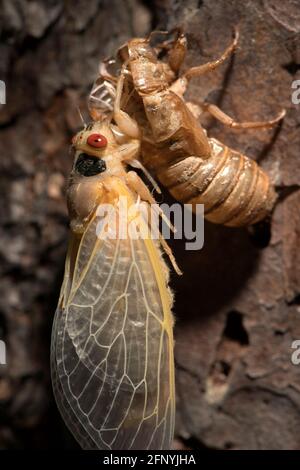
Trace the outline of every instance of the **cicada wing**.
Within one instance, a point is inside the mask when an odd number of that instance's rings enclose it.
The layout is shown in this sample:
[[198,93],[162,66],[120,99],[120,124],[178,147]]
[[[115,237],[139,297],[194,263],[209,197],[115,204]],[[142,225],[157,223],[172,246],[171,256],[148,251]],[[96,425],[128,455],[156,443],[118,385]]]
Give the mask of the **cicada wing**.
[[62,307],[57,310],[53,329],[52,350],[52,376],[56,400],[66,423],[83,448],[114,449],[170,449],[174,429],[174,376],[172,322],[169,297],[162,262],[157,249],[152,240],[115,239],[100,240],[96,234],[97,219],[93,218],[83,236],[77,252],[71,286]]
[[52,385],[57,405],[58,408],[67,426],[71,431],[75,438],[80,444],[83,449],[97,449],[95,442],[90,438],[83,427],[70,406],[62,388],[58,375],[57,366],[56,353],[57,347],[58,329],[56,322],[61,316],[64,313],[58,308],[56,312],[52,331],[51,350],[51,371]]

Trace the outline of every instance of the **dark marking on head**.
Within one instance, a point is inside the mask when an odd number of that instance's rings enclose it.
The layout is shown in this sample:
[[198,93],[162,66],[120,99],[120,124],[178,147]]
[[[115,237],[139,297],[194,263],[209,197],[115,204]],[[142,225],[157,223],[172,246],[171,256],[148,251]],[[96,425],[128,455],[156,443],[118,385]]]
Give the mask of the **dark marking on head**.
[[106,163],[103,159],[85,154],[86,153],[81,153],[78,158],[75,165],[75,169],[77,173],[86,177],[93,176],[94,176],[103,172],[106,171]]

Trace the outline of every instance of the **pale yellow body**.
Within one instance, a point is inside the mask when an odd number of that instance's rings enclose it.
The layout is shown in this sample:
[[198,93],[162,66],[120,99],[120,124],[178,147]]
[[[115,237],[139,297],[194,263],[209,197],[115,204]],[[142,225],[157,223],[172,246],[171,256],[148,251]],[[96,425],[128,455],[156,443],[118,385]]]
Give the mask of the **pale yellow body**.
[[[169,449],[173,440],[175,412],[172,299],[168,286],[168,270],[162,258],[158,244],[150,238],[149,229],[139,210],[138,195],[129,185],[130,180],[122,162],[125,147],[120,148],[110,131],[109,126],[104,123],[78,134],[74,143],[76,154],[74,168],[71,174],[68,191],[68,203],[71,221],[71,237],[66,263],[64,280],[53,328],[51,354],[51,366],[54,394],[61,413],[68,427],[83,448],[112,450],[133,449]],[[101,217],[97,217],[97,208],[103,204],[110,204],[118,211],[118,202],[121,197],[126,199],[130,213],[129,223],[134,222],[146,236],[142,239],[121,238],[110,238],[109,233],[113,225],[113,215],[109,215],[99,234],[97,230]],[[75,172],[76,158],[83,151],[106,161],[106,171],[98,175],[86,177]],[[107,137],[108,144],[104,150],[91,149],[86,142],[89,135],[96,130]],[[132,150],[136,143],[129,141],[127,151]]]

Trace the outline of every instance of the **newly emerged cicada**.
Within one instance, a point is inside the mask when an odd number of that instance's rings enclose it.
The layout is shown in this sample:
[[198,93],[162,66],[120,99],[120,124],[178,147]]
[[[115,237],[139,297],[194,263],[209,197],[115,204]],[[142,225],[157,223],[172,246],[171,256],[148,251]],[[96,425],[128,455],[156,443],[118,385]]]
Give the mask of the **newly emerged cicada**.
[[[149,227],[141,209],[142,202],[147,205],[153,202],[151,193],[134,171],[127,171],[127,164],[134,165],[140,151],[140,142],[121,132],[109,120],[105,119],[87,126],[73,138],[75,157],[67,192],[68,207],[71,221],[71,236],[66,260],[64,279],[53,327],[51,351],[51,370],[54,394],[63,419],[81,446],[86,449],[169,449],[173,438],[175,411],[172,298],[168,285],[168,270],[162,258],[159,245],[150,235]],[[144,237],[132,236],[130,228],[132,224]],[[127,222],[121,236],[117,229],[124,218]],[[123,123],[130,132],[131,121],[124,118]],[[170,251],[161,239],[164,248],[172,258]],[[111,208],[105,213],[100,210],[104,208]]]
[[[199,106],[185,101],[184,96],[189,80],[195,76],[200,76],[215,69],[235,50],[238,39],[238,31],[233,40],[219,59],[202,65],[190,68],[183,75],[178,75],[186,53],[187,44],[185,36],[181,34],[176,38],[157,45],[156,48],[151,47],[150,38],[146,39],[137,38],[129,41],[119,50],[119,57],[123,66],[121,70],[122,96],[119,100],[122,110],[135,119],[138,129],[134,135],[141,140],[141,154],[142,162],[169,191],[180,202],[192,204],[195,209],[198,204],[204,204],[206,219],[212,222],[232,226],[241,226],[256,223],[270,213],[276,200],[276,193],[268,175],[257,163],[239,152],[228,147],[217,139],[208,137],[198,120],[200,114],[205,111],[232,128],[248,129],[253,128],[269,128],[277,124],[285,114],[283,110],[273,121],[237,123],[213,104],[203,103]],[[107,79],[112,87],[116,84],[117,76],[100,72],[100,79]],[[161,51],[167,51],[166,60],[160,60]]]
[[[183,97],[189,78],[211,70],[224,61],[236,46],[237,36],[219,60],[187,70],[181,77],[177,76],[186,52],[186,41],[183,34],[173,41],[166,41],[155,48],[150,47],[150,39],[132,39],[119,50],[121,69],[112,74],[105,62],[101,65],[99,77],[90,95],[89,106],[94,123],[80,131],[73,140],[75,156],[67,193],[68,205],[71,222],[71,236],[66,260],[64,280],[53,326],[51,354],[51,368],[54,393],[60,411],[67,425],[82,447],[88,449],[169,449],[173,438],[175,413],[172,299],[168,286],[168,270],[162,258],[160,246],[166,251],[175,269],[179,272],[171,251],[163,238],[154,241],[145,213],[155,202],[151,193],[135,171],[128,171],[128,165],[142,170],[158,191],[159,189],[146,168],[180,201],[191,203],[194,208],[199,203],[204,204],[206,219],[232,226],[249,225],[261,219],[273,208],[275,192],[266,173],[252,160],[208,136],[198,121],[199,108],[184,101]],[[284,112],[272,121],[237,124],[214,106],[205,103],[201,107],[232,127],[270,127],[282,119]],[[159,53],[167,49],[167,61],[161,60]],[[118,228],[125,216],[126,223],[121,234]],[[138,231],[143,237],[131,236]]]

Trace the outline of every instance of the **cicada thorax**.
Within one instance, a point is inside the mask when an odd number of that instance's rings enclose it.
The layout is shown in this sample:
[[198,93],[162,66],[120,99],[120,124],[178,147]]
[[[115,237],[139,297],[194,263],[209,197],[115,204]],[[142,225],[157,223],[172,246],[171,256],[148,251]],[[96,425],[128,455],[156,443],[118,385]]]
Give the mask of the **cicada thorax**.
[[139,94],[146,95],[159,92],[166,89],[171,84],[175,77],[174,73],[166,63],[157,60],[157,55],[154,50],[150,45],[148,40],[137,38],[131,40],[119,50],[119,55],[122,60],[128,63],[135,88]]

